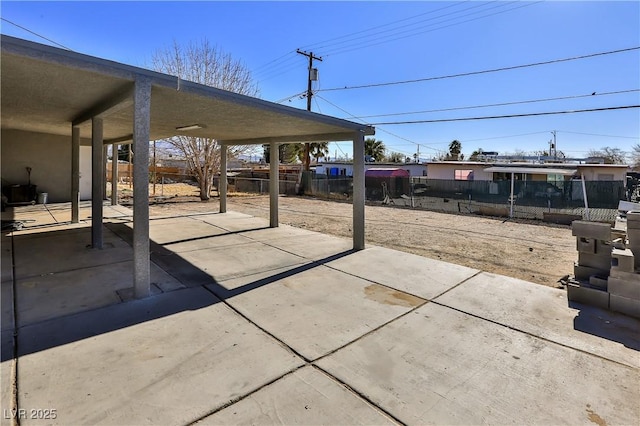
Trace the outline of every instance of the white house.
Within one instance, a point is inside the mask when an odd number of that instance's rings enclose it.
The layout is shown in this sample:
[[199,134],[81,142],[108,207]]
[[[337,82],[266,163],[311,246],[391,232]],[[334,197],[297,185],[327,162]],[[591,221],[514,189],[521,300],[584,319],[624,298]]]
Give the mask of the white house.
[[440,161],[428,163],[428,179],[455,180],[493,181],[507,180],[511,178],[511,173],[515,174],[515,180],[532,181],[542,181],[570,179],[584,177],[584,181],[626,181],[626,174],[629,169],[628,165],[610,164],[587,164],[553,163],[536,164],[532,163],[496,163],[461,161]]

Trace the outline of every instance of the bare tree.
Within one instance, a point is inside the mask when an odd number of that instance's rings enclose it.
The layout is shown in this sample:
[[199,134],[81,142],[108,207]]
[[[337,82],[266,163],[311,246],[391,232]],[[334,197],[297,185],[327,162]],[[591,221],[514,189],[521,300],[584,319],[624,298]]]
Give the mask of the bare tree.
[[[192,42],[185,46],[181,46],[175,42],[172,46],[155,52],[152,58],[152,66],[154,70],[176,76],[182,79],[249,96],[257,96],[259,91],[248,68],[240,61],[233,59],[230,54],[222,51],[216,46],[210,44],[208,40],[204,39],[197,43]],[[221,148],[217,140],[209,138],[202,138],[186,136],[176,136],[167,140],[186,160],[188,170],[196,179],[200,188],[200,197],[203,201],[209,199],[213,184],[213,177],[219,173]],[[255,148],[251,146],[229,146],[229,156],[234,157],[250,152]]]
[[599,150],[592,150],[588,152],[589,157],[598,158],[602,158],[605,164],[625,164],[625,153],[619,148],[604,147]]
[[640,144],[637,144],[633,146],[631,155],[634,169],[639,169],[640,171]]

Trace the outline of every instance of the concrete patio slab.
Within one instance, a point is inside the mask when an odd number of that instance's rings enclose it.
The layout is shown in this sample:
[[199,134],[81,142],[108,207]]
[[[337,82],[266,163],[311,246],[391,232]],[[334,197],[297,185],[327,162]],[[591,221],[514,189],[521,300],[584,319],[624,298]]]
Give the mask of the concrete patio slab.
[[290,253],[298,255],[310,260],[322,260],[337,254],[352,251],[353,244],[352,240],[314,233],[310,235],[293,235],[289,237],[278,237],[267,241],[266,243],[271,246]]
[[232,279],[225,283],[236,288],[231,297],[225,297],[226,291],[218,285],[207,285],[213,292],[225,298],[228,303],[259,326],[275,336],[308,360],[316,359],[349,343],[425,302],[421,299],[321,265],[316,266],[308,264],[279,274],[270,279],[261,274],[255,281],[237,289]]
[[514,328],[524,332],[634,367],[640,367],[640,320],[605,310],[585,306],[579,307],[568,307],[566,291],[532,284],[527,282],[494,274],[482,273],[436,299],[437,303]]
[[265,219],[234,212],[229,212],[225,213],[217,213],[206,215],[199,215],[198,219],[215,225],[227,231],[231,231],[235,232],[255,230],[269,227],[269,221]]
[[13,267],[12,242],[11,237],[4,235],[0,236],[0,282],[9,281],[13,281]]
[[2,331],[9,330],[13,330],[15,326],[14,321],[13,294],[14,296],[13,287],[13,281],[5,281],[0,284],[0,296],[1,312],[0,323]]
[[248,239],[243,237],[239,234],[230,232],[206,222],[201,221],[196,217],[186,217],[178,219],[174,218],[169,219],[153,220],[150,227],[150,237],[153,242],[162,246],[168,251],[178,253],[203,249],[224,247],[249,243]]
[[[58,416],[52,424],[187,424],[205,416],[304,365],[301,359],[217,300],[203,288],[183,290],[83,313],[22,328],[20,336],[20,399],[22,407],[56,407]],[[20,424],[39,423],[28,419]]]
[[[117,303],[122,301],[117,292],[126,289],[133,287],[133,261],[126,261],[116,263],[38,276],[17,280],[17,302],[19,313],[19,327],[45,320],[90,310]],[[157,266],[151,262],[151,282],[162,291],[173,291],[184,287],[181,283]]]
[[461,282],[481,272],[477,270],[436,260],[428,259],[424,257],[375,246],[371,246],[348,257],[335,260],[326,266],[351,274],[359,276],[365,276],[380,284],[429,300],[456,286]]
[[411,313],[339,351],[319,361],[318,365],[406,424],[575,424],[591,422],[601,424],[636,424],[640,416],[639,370],[519,332],[498,324],[429,302]]
[[[265,227],[267,228],[253,229],[242,232],[241,235],[255,241],[266,242],[271,242],[275,240],[279,240],[299,237],[308,238],[323,235],[316,232],[306,230],[286,225],[280,225],[279,227],[273,228]],[[264,224],[268,226],[268,222],[265,220]]]
[[83,227],[72,231],[66,230],[58,230],[47,232],[41,232],[40,236],[15,234],[14,239],[14,251],[29,254],[28,256],[16,256],[15,263],[15,269],[16,279],[96,266],[124,261],[132,259],[132,249],[128,244],[105,227],[104,232],[104,242],[103,249],[94,249],[89,247],[91,240],[91,228]]
[[[224,234],[226,231],[218,227],[199,220],[188,217],[180,217],[182,218],[154,219],[150,225],[150,239],[159,244],[176,243],[182,241],[186,241]],[[132,223],[127,226],[133,227]]]
[[[0,378],[0,405],[3,411],[12,409],[14,366],[13,352],[14,348],[13,341],[13,330],[3,330],[1,333],[1,339],[0,343],[1,347]],[[7,416],[3,415],[0,418],[0,425],[7,425],[11,424],[10,419],[6,419]]]
[[245,244],[240,245],[181,252],[179,256],[192,265],[209,274],[217,281],[237,277],[249,275],[256,273],[304,263],[304,258],[270,247],[262,243],[249,241]]
[[322,372],[310,366],[297,370],[242,400],[198,422],[199,425],[263,425],[267,424],[302,425],[320,424],[333,425],[372,425],[397,424],[382,412],[354,394]]

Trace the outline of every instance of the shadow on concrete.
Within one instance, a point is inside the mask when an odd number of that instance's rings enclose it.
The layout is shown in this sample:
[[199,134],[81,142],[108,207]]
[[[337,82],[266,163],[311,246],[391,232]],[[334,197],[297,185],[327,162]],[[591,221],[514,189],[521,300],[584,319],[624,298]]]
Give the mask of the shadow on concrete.
[[[219,284],[214,277],[157,243],[150,241],[151,249],[151,260],[187,287],[182,289],[159,294],[143,299],[114,304],[54,318],[18,328],[18,356],[22,356],[111,332],[185,311],[202,309],[216,304],[228,298],[248,292],[352,254],[356,250],[348,250],[292,268],[286,271],[262,278],[230,290]],[[123,224],[111,223],[105,225],[118,236],[130,244],[132,239],[132,229]],[[12,358],[10,351],[2,351],[2,362]],[[227,235],[235,232],[231,231],[219,235]]]
[[622,344],[629,348],[640,352],[640,332],[638,319],[599,308],[579,303],[569,301],[569,307],[580,311],[574,319],[574,330],[579,331]]

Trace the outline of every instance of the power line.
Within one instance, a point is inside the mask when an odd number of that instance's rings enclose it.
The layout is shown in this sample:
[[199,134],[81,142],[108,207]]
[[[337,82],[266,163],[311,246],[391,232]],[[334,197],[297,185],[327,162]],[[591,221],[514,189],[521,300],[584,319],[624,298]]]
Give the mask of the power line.
[[[390,132],[382,128],[378,127],[375,129],[378,130],[405,141],[406,141],[418,146],[423,145],[426,147],[437,151],[437,149],[428,146],[428,144],[421,144]],[[359,120],[365,124],[369,125],[371,124],[355,116],[349,112],[329,101],[325,98],[321,96],[316,94],[316,98],[320,98],[334,107],[348,114],[351,118]]]
[[575,110],[544,112],[506,115],[494,116],[470,117],[447,119],[422,120],[398,122],[391,122],[369,123],[373,126],[384,125],[396,125],[413,124],[430,123],[445,122],[468,121],[493,119],[526,117],[535,116],[553,115],[564,114],[590,112],[605,111],[638,108],[640,107],[640,105],[629,105],[627,106],[623,106]]
[[27,28],[9,20],[3,17],[0,17],[0,19],[23,30],[28,32],[34,35],[50,42],[58,46],[70,51],[74,51],[73,50],[57,42],[39,34]]
[[[380,25],[376,27],[370,28],[363,30],[336,37],[323,41],[314,43],[309,45],[301,46],[307,49],[311,48],[322,49],[322,48],[336,44],[337,43],[328,43],[337,40],[372,31],[395,24],[417,18],[418,17],[434,13],[449,8],[457,6],[462,3],[457,3],[437,9],[412,16],[388,23]],[[465,1],[468,2],[469,0]]]
[[[406,18],[376,27],[337,37],[325,41],[302,46],[306,48],[322,45],[315,49],[321,49],[340,44],[350,43],[357,40],[374,36],[387,32],[397,31],[409,26],[413,26],[427,21],[440,18],[484,6],[497,1],[492,1],[483,4],[474,6],[464,9],[423,20],[399,27],[368,35],[352,38],[349,40],[330,43],[332,41],[348,38],[352,36],[373,31],[377,29],[413,19],[425,15],[434,13],[452,7],[456,7],[463,2]],[[361,48],[378,45],[393,41],[453,26],[517,9],[539,3],[540,1],[534,3],[524,4],[511,9],[439,27],[421,31],[407,35],[381,41],[376,43],[375,41],[385,37],[379,37],[366,41],[359,42],[338,48],[324,54],[322,56],[335,55],[352,51]],[[257,75],[273,73],[277,69],[285,69],[274,75],[265,76],[258,79],[262,81],[276,77],[285,73],[292,69],[295,65],[289,63],[293,57],[285,58],[293,52],[289,52],[259,67],[256,73]],[[391,37],[420,29],[429,28],[429,26],[424,26],[416,29],[402,31],[390,35]],[[505,6],[505,4],[500,4],[480,11],[473,12],[472,14],[479,13],[492,9]],[[468,14],[438,22],[432,25],[436,25],[449,21],[470,15]],[[506,3],[507,6],[516,2]]]
[[582,135],[595,136],[606,137],[615,138],[632,139],[636,140],[640,139],[640,137],[636,136],[637,137],[623,136],[610,135],[598,134],[589,133],[575,132],[562,130],[558,130],[558,132],[565,133]]
[[628,90],[618,91],[588,94],[558,97],[531,100],[507,102],[491,104],[447,108],[406,112],[393,113],[361,116],[357,118],[370,118],[390,116],[411,115],[415,114],[439,112],[451,111],[458,110],[473,109],[493,107],[523,104],[561,100],[583,98],[587,97],[590,98],[596,96],[601,96],[634,92],[639,92],[640,89],[630,89]]
[[485,70],[440,76],[400,81],[353,86],[348,86],[337,88],[331,88],[323,89],[320,91],[330,91],[347,90],[377,87],[404,84],[461,77],[511,70],[551,64],[583,59],[631,51],[640,49],[640,47],[630,47],[632,48],[627,48],[572,57],[539,62],[521,65],[497,68]]
[[[522,4],[513,8],[465,20],[434,28],[434,26],[450,21],[501,7],[507,6],[517,2],[505,3],[501,3],[495,6],[463,15],[451,18],[432,24],[410,30],[401,31],[397,33],[382,37],[378,37],[371,40],[357,43],[338,49],[334,49],[333,51],[323,52],[325,56],[341,54],[364,48],[371,47],[403,39],[443,29],[507,12],[524,7],[528,7],[541,1],[534,3]],[[487,3],[481,5],[466,9],[465,10],[487,5]],[[388,38],[398,34],[398,37]]]

